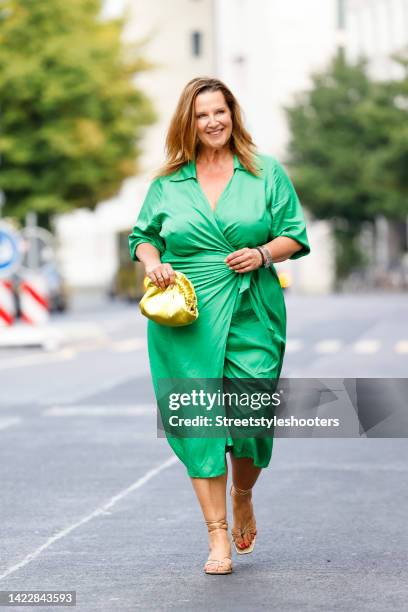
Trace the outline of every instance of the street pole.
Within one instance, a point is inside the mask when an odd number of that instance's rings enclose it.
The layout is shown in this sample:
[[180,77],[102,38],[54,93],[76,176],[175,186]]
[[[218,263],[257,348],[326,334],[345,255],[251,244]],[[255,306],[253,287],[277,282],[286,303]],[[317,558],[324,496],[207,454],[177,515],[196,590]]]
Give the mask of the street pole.
[[[40,257],[38,241],[34,238],[33,240],[30,240],[29,249],[27,255],[27,267],[32,270],[37,270],[39,266],[40,262]],[[37,214],[34,212],[27,213],[25,221],[26,221],[25,226],[28,229],[33,229],[37,228]]]
[[337,11],[336,38],[337,52],[338,56],[344,58],[345,53],[346,33],[346,6],[345,4],[346,0],[337,0]]
[[4,193],[0,188],[0,219],[2,216],[2,210],[5,203],[5,197]]

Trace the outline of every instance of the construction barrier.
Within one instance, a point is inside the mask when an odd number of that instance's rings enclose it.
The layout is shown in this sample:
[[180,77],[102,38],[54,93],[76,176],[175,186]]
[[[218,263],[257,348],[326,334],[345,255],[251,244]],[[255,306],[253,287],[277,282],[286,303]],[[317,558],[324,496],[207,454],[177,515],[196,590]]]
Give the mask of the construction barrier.
[[30,273],[20,282],[19,289],[20,315],[22,320],[31,325],[38,325],[45,324],[48,320],[50,315],[47,283],[45,278],[40,273]]
[[15,319],[16,313],[16,307],[14,294],[13,290],[13,286],[11,281],[7,279],[0,279],[0,327],[3,327],[12,325]]

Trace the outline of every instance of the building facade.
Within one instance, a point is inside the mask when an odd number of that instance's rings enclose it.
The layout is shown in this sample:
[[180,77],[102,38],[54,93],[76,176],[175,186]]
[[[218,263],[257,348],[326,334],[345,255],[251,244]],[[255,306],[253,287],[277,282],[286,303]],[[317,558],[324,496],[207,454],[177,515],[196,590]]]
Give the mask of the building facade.
[[217,67],[220,75],[237,94],[245,110],[248,126],[259,148],[265,152],[274,154],[284,161],[289,135],[284,106],[292,104],[296,92],[310,88],[310,72],[323,69],[335,50],[336,14],[335,0],[309,0],[302,2],[294,0],[217,0],[218,29],[217,46]]
[[345,0],[345,9],[346,49],[348,58],[354,62],[358,57],[365,56],[369,61],[369,72],[375,78],[384,79],[402,77],[403,74],[400,67],[390,58],[392,54],[404,51],[408,48],[408,0]]
[[143,159],[141,159],[141,170],[148,173],[162,164],[164,157],[164,144],[166,131],[182,88],[193,77],[206,75],[213,76],[215,72],[215,0],[130,0],[127,4],[127,23],[123,37],[131,42],[143,41],[142,54],[154,65],[153,69],[139,75],[136,84],[152,99],[158,115],[158,122],[146,130],[143,142]]

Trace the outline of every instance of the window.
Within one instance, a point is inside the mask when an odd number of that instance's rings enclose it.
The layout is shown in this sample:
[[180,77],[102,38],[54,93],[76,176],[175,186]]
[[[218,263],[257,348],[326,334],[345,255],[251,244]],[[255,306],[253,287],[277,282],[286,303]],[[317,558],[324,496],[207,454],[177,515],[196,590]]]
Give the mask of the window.
[[345,0],[337,0],[337,27],[340,31],[345,29],[346,14],[345,16],[346,11]]
[[193,31],[191,35],[191,45],[192,55],[196,57],[199,57],[202,53],[202,33],[199,31]]

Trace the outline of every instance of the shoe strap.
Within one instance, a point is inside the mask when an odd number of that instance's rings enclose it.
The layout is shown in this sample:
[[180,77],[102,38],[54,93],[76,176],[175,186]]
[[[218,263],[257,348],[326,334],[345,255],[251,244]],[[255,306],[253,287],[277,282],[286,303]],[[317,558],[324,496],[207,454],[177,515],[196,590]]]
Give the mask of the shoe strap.
[[232,528],[231,533],[233,540],[237,538],[243,538],[247,535],[253,536],[257,535],[257,529],[255,523],[248,523],[242,528]]
[[228,530],[228,524],[226,520],[224,519],[220,519],[222,520],[210,521],[206,520],[207,528],[208,528],[208,532],[211,532],[217,529],[221,529]]
[[240,496],[242,496],[250,494],[252,492],[252,488],[244,490],[237,487],[233,484],[231,486],[231,495]]
[[[205,564],[204,571],[208,574],[213,574],[224,573],[219,571],[220,568],[229,573],[232,571],[232,560],[230,556],[225,558],[221,560],[209,558]],[[214,569],[216,571],[210,571]]]
[[227,564],[232,561],[232,557],[231,556],[227,556],[220,560],[218,559],[214,559],[208,558],[205,564],[205,565],[210,564],[217,564],[219,568],[219,566],[225,564],[227,560]]

